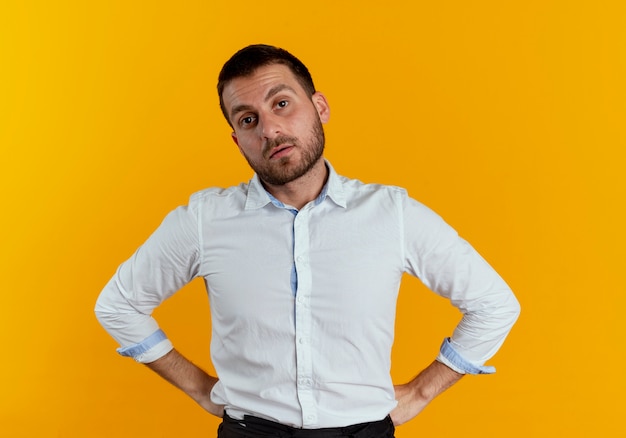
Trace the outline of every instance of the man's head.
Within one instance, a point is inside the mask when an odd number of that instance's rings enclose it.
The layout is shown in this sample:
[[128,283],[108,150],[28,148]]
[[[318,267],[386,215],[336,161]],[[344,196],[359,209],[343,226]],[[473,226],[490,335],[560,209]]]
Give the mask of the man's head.
[[309,97],[316,93],[312,78],[306,66],[297,58],[285,50],[272,46],[259,44],[247,46],[236,53],[224,64],[218,78],[217,88],[220,101],[220,107],[227,121],[232,127],[232,123],[225,107],[223,99],[223,94],[225,86],[235,78],[250,76],[261,67],[273,64],[281,64],[287,66]]
[[301,62],[284,50],[266,46],[250,46],[235,54],[223,68],[218,87],[223,112],[233,130],[231,136],[242,154],[263,182],[273,186],[282,186],[302,178],[320,174],[326,168],[323,161],[324,139],[322,124],[329,120],[329,107],[324,96],[315,90],[309,73]]

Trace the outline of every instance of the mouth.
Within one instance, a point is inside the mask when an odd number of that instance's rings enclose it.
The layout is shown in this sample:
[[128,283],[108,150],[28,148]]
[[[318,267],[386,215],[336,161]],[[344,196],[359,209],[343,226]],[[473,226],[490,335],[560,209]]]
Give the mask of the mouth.
[[271,150],[269,155],[269,159],[277,159],[282,157],[288,154],[294,147],[293,145],[289,144],[283,144],[278,146]]

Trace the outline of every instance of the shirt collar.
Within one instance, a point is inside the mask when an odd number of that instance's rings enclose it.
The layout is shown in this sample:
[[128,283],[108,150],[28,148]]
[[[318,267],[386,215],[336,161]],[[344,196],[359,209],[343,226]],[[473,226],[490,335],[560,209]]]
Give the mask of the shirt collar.
[[343,178],[338,175],[330,163],[326,160],[326,164],[329,171],[329,175],[328,180],[322,192],[323,196],[328,196],[335,204],[343,208],[347,208],[346,197],[343,184]]
[[[327,196],[337,205],[346,209],[346,199],[344,191],[342,178],[337,174],[331,164],[325,160],[329,173],[328,179],[321,192],[314,202],[316,206],[323,201]],[[254,174],[249,183],[247,196],[245,206],[245,210],[262,208],[269,203],[274,202],[275,198],[268,193],[263,186],[257,174]]]

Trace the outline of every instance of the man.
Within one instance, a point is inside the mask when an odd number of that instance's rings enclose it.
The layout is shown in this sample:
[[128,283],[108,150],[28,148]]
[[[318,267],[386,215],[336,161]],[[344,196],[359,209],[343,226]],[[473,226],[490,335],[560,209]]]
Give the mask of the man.
[[[324,95],[316,91],[307,68],[286,50],[257,44],[240,50],[225,64],[219,76],[218,89],[222,111],[233,130],[233,140],[255,173],[249,183],[225,189],[211,188],[192,195],[189,205],[172,211],[157,230],[117,272],[100,295],[95,311],[102,324],[121,345],[120,354],[135,358],[184,391],[210,413],[224,418],[217,435],[222,438],[252,436],[328,436],[393,437],[394,427],[415,417],[430,401],[466,373],[477,374],[495,371],[482,365],[497,351],[518,316],[520,306],[504,280],[463,240],[435,214],[396,187],[366,184],[339,176],[323,157],[324,133],[322,126],[329,118],[329,105]],[[464,316],[451,337],[444,340],[438,358],[409,383],[394,386],[390,377],[390,355],[393,339],[396,299],[402,273],[414,275],[461,310]],[[166,298],[197,276],[204,278],[210,298],[212,325],[211,355],[218,377],[208,375],[177,352],[149,314]]]

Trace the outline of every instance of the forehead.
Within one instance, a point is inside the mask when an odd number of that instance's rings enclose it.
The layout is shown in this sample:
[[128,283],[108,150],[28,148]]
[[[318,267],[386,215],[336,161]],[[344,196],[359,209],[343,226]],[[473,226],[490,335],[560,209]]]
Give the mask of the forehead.
[[255,103],[264,101],[268,91],[279,85],[285,85],[292,89],[298,94],[305,94],[304,90],[298,81],[295,76],[287,66],[282,64],[272,64],[260,67],[250,75],[236,78],[230,81],[224,88],[222,96],[224,104],[228,112],[236,105],[246,104],[251,105]]

